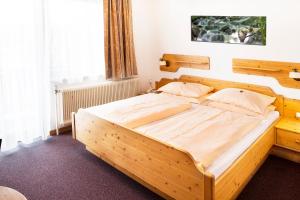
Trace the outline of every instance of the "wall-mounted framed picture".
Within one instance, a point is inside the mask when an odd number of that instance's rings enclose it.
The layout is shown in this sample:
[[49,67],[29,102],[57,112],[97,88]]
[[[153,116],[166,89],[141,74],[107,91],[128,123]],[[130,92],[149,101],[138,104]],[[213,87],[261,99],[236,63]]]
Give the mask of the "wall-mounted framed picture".
[[266,29],[267,20],[266,16],[191,16],[191,37],[192,41],[202,42],[225,43],[237,44],[254,45],[266,45]]

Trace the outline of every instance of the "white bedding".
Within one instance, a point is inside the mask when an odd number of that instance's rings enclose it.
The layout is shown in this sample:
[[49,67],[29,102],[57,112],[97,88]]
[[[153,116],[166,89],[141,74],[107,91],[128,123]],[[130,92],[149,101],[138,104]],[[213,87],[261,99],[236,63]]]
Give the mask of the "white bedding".
[[192,107],[192,100],[200,100],[198,99],[181,97],[163,93],[157,94],[149,93],[151,94],[147,94],[138,96],[127,99],[121,100],[98,106],[85,109],[85,111],[114,123],[121,125],[128,128],[135,128],[176,114],[187,110]]
[[[223,152],[221,156],[218,156],[206,170],[213,174],[217,178],[246,150],[275,120],[279,118],[279,113],[275,111],[271,111],[259,121],[261,122],[245,136],[239,141]],[[149,94],[140,96],[119,101],[118,101],[103,105],[85,109],[88,112],[94,115],[108,120],[113,122],[108,115],[112,110],[116,110],[131,106],[141,102],[149,101],[149,99],[153,98],[155,94]],[[189,113],[191,121],[194,121],[191,119],[199,119],[205,121],[211,116],[212,118],[220,112],[220,108],[211,108],[211,111],[201,112],[201,107],[208,102],[206,100],[203,105],[193,104],[191,109],[188,110],[167,118],[177,118],[176,124],[180,124],[181,120],[180,117],[186,113]],[[139,127],[135,128],[135,130],[143,134],[147,135],[147,129],[151,126],[151,134],[163,136],[163,139],[168,139],[174,137],[177,133],[180,134],[180,130],[176,130],[171,124],[167,129],[169,134],[164,134],[161,130],[160,126],[166,126],[160,124],[167,119],[161,119],[163,120],[158,120]],[[162,94],[163,98],[167,99],[171,97],[174,101],[175,99],[179,100],[184,101],[181,97],[173,96],[166,95]],[[182,129],[190,129],[193,135],[193,129],[189,127],[191,124],[190,122],[188,126],[181,122]],[[192,125],[197,126],[197,123],[192,122]],[[185,100],[191,102],[187,98]],[[149,135],[152,137],[154,135]]]
[[[141,133],[155,138],[179,147],[181,144],[177,142],[186,141],[186,136],[192,136],[197,133],[197,129],[201,128],[201,123],[199,127],[199,122],[207,120],[214,121],[209,118],[214,117],[220,113],[220,109],[212,108],[208,111],[204,111],[201,109],[202,105],[193,105],[193,108],[189,110],[171,117],[167,119],[158,121],[136,128],[137,131]],[[260,121],[260,122],[239,141],[235,143],[231,146],[213,161],[206,170],[213,174],[217,178],[252,144],[279,116],[279,113],[275,111],[271,111],[265,116]],[[199,148],[202,153],[204,148],[209,148],[211,147],[205,147],[205,142],[203,147],[195,147],[197,152],[197,148]],[[186,120],[187,116],[189,116],[188,124],[185,124]],[[182,136],[182,130],[184,130],[188,132]],[[184,149],[189,151],[191,154],[191,151],[187,149]],[[194,159],[198,159],[194,155]],[[180,127],[181,130],[178,130],[178,127]],[[173,123],[176,122],[176,125]]]
[[241,141],[237,143],[216,160],[214,162],[208,169],[208,171],[214,175],[216,179],[231,166],[231,165],[243,152],[247,150],[250,145],[254,143],[268,128],[269,126],[279,118],[279,112],[275,111],[271,111],[264,120],[262,120],[260,124],[245,137]]

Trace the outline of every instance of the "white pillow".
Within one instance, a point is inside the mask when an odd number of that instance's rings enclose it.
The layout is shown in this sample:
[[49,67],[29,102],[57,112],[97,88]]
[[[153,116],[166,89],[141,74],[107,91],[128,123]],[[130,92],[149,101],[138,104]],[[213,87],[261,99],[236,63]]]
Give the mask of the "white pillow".
[[275,106],[271,105],[266,108],[264,112],[265,113],[259,114],[261,113],[254,112],[244,108],[230,104],[224,103],[213,101],[209,101],[207,102],[207,106],[208,106],[221,109],[243,114],[251,116],[258,116],[260,115],[267,116],[268,113],[275,110]]
[[188,97],[176,95],[168,93],[162,92],[158,95],[164,95],[169,97],[173,97],[173,98],[182,100],[186,101],[190,103],[196,104],[200,104],[204,102],[205,100],[206,102],[206,97],[210,94],[204,95],[198,98]]
[[260,114],[263,114],[268,106],[272,104],[276,99],[275,97],[272,97],[244,89],[232,88],[228,88],[221,90],[207,97],[207,99],[218,102],[225,103],[241,107]]
[[163,92],[180,96],[196,98],[198,98],[207,94],[213,90],[213,88],[205,85],[194,83],[175,82],[171,82],[160,88],[157,90]]

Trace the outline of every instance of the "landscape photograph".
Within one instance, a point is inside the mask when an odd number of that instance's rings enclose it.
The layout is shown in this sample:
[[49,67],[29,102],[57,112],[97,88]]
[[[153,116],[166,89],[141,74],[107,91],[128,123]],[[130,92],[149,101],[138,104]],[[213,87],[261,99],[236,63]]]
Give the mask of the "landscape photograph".
[[239,44],[254,45],[266,45],[266,16],[191,16],[191,35],[192,41],[204,42],[225,43]]

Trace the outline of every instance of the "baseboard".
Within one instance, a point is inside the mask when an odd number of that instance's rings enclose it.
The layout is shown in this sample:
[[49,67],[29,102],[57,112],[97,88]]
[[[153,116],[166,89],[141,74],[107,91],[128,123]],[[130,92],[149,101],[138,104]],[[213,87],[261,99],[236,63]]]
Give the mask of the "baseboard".
[[[71,134],[72,130],[72,126],[70,125],[66,125],[68,126],[61,127],[58,129],[58,133],[59,135],[64,134]],[[50,136],[56,136],[57,134],[57,130],[55,129],[50,131]]]
[[272,151],[271,149],[271,154],[279,157],[282,158],[298,163],[300,163],[300,152],[298,152],[287,149],[277,146],[273,146]]

